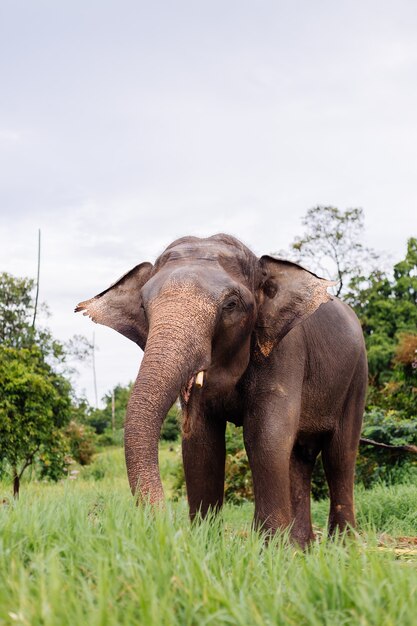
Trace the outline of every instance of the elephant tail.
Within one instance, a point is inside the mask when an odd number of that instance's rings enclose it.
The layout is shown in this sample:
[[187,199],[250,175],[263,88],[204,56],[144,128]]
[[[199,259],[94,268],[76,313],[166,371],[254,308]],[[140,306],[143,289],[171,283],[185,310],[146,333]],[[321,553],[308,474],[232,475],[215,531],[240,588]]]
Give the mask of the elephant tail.
[[417,454],[417,446],[413,445],[391,445],[379,442],[366,438],[360,438],[360,444],[365,445],[382,448],[393,452],[402,453],[404,452]]

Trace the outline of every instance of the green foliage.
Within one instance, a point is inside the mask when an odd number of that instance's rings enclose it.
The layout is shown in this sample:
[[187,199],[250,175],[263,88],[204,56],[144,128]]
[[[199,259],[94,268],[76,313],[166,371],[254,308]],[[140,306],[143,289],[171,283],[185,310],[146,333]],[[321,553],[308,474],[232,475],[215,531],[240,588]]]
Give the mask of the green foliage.
[[[417,239],[412,238],[408,240],[406,258],[394,266],[392,278],[381,272],[374,272],[368,277],[359,274],[351,283],[351,289],[346,299],[356,312],[361,322],[367,346],[370,378],[374,394],[381,392],[385,383],[393,381],[407,384],[405,393],[409,395],[413,393],[412,388],[417,383],[417,370],[412,368],[412,363],[407,364],[395,358],[401,342],[407,334],[415,335],[417,326]],[[415,397],[410,407],[403,407],[394,400],[389,408],[405,410],[408,418],[415,414]],[[375,405],[375,394],[371,400]]]
[[176,404],[174,404],[169,411],[165,419],[161,430],[161,434],[160,439],[165,441],[169,441],[173,442],[178,440],[181,432],[180,421],[180,410]]
[[0,450],[0,466],[4,472],[10,466],[15,482],[15,491],[18,491],[20,478],[27,467],[33,463],[37,456],[44,454],[51,456],[55,449],[60,457],[63,453],[57,430],[65,425],[70,419],[71,400],[69,383],[46,363],[37,345],[30,348],[19,348],[0,346],[0,439],[2,443]]
[[71,456],[75,461],[81,465],[87,465],[91,463],[93,456],[96,451],[95,444],[96,437],[93,429],[85,425],[76,422],[72,420],[65,429],[65,435],[68,441]]
[[[114,387],[113,391],[108,393],[102,398],[105,405],[103,409],[95,410],[92,414],[90,421],[90,423],[95,429],[97,433],[102,433],[107,428],[120,429],[124,427],[124,423],[127,405],[133,383],[129,383],[126,387],[119,384]],[[113,396],[114,398],[114,424],[112,424],[112,408]]]
[[[109,392],[102,398],[105,405],[102,409],[90,409],[84,413],[82,421],[92,427],[99,436],[99,441],[100,445],[120,445],[123,437],[123,430],[126,410],[133,383],[123,386],[118,384],[113,390]],[[161,431],[161,439],[168,441],[176,441],[179,437],[181,431],[178,405],[173,405],[169,411],[164,421]],[[112,424],[112,407],[114,401],[114,424]]]
[[124,443],[124,429],[112,430],[111,428],[107,428],[101,434],[97,435],[97,444],[101,447],[113,446],[117,446],[121,447]]
[[[128,492],[128,487],[124,452],[122,447],[106,448],[100,451],[94,456],[93,461],[90,465],[80,468],[80,472],[77,480],[81,483],[92,479],[96,481],[105,481],[108,485],[116,483],[119,490]],[[165,495],[169,498],[173,496],[178,500],[178,492],[175,493],[173,487],[178,478],[178,475],[182,474],[182,485],[183,483],[183,471],[180,447],[179,445],[172,445],[172,442],[161,441],[159,445],[159,462],[161,477],[164,484]]]
[[226,457],[225,480],[225,499],[231,503],[238,504],[244,501],[253,499],[253,483],[249,463],[245,449],[243,439],[243,430],[228,422],[226,432]]
[[369,489],[359,489],[355,495],[357,516],[359,528],[363,530],[376,530],[380,532],[389,533],[395,536],[408,535],[415,538],[417,531],[417,487],[416,474],[402,484],[386,485],[380,483]]
[[108,449],[103,452],[98,453],[94,458],[93,462],[88,467],[84,467],[80,478],[88,480],[92,478],[96,481],[106,479],[111,482],[115,479],[123,479],[126,483],[123,487],[127,487],[126,474],[126,470],[123,452],[121,448],[118,449],[114,448],[112,449]]
[[[369,487],[378,482],[395,483],[406,481],[413,471],[417,471],[417,462],[414,455],[398,452],[394,450],[381,449],[370,446],[361,446],[357,464],[357,480],[365,486]],[[377,407],[365,414],[363,433],[364,437],[383,443],[400,446],[408,444],[417,445],[417,421],[413,419],[405,419],[402,414],[394,411],[385,412]]]
[[[395,411],[385,412],[375,407],[373,410],[369,411],[365,414],[364,425],[362,433],[364,437],[376,440],[382,443],[401,446],[406,444],[417,445],[417,420],[413,419],[406,419],[399,413]],[[375,449],[375,454],[382,454],[382,449]]]
[[[100,409],[92,408],[87,406],[81,421],[93,428],[98,435],[102,435],[107,431],[114,430],[118,431],[123,429],[127,404],[133,383],[129,383],[128,385],[124,386],[120,384],[116,385],[113,390],[106,393],[102,400],[104,403],[104,407]],[[113,402],[114,404],[114,420],[113,417]]]
[[[63,475],[67,467],[70,444],[63,431],[74,413],[82,412],[81,406],[73,403],[72,385],[64,374],[69,374],[66,362],[70,350],[54,339],[48,329],[33,326],[34,313],[33,280],[25,278],[18,278],[6,273],[0,273],[0,473],[12,474],[15,496],[19,493],[20,481],[26,469],[34,464],[41,478],[50,478],[56,480]],[[72,353],[87,354],[89,348],[88,343],[81,337],[74,337],[71,346]]]
[[55,429],[52,433],[47,446],[44,446],[36,458],[36,473],[41,480],[48,480],[57,481],[65,476],[72,461],[70,454],[70,448],[68,439],[65,435],[63,429]]
[[5,272],[0,273],[0,345],[18,348],[28,348],[33,342],[34,332],[32,325],[34,306],[32,295],[32,291],[34,287],[34,280],[27,278],[17,278]]
[[[410,238],[407,244],[407,251],[404,259],[395,265],[391,275],[376,270],[367,277],[359,274],[351,282],[347,300],[356,312],[362,325],[368,354],[369,372],[369,389],[363,434],[368,438],[390,444],[416,443],[417,391],[417,238]],[[412,470],[414,459],[406,454],[399,455],[389,451],[361,447],[357,469],[357,479],[368,487],[379,480],[394,482],[406,480]]]

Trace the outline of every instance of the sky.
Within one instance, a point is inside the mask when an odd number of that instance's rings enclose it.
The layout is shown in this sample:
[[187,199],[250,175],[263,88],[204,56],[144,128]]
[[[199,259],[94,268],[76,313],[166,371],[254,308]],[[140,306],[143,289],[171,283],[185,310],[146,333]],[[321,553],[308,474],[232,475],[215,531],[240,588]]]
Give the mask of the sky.
[[[64,341],[76,334],[95,335],[97,382],[99,399],[115,385],[135,379],[141,359],[141,349],[122,336],[73,313],[75,304],[100,292],[137,263],[154,260],[172,240],[187,233],[204,237],[221,231],[236,235],[258,255],[288,248],[292,240],[304,231],[300,220],[310,207],[326,203],[343,209],[361,206],[365,213],[365,243],[396,261],[404,256],[407,237],[417,236],[417,9],[416,0],[374,1],[242,0],[136,1],[118,0],[0,0],[0,271],[35,277],[38,227],[42,234],[40,298],[48,304],[52,316],[46,322],[56,337]],[[77,391],[95,403],[91,365],[84,365],[75,381]]]

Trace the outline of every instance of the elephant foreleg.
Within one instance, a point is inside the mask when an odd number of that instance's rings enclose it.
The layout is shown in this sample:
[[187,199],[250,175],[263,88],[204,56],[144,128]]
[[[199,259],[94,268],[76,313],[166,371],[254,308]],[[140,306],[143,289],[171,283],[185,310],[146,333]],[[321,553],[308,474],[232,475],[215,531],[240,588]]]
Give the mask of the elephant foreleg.
[[223,504],[225,468],[225,421],[203,417],[194,420],[192,432],[188,436],[183,438],[182,445],[182,452],[188,500],[191,520],[199,513],[204,517],[209,510],[218,511]]
[[268,393],[265,403],[259,402],[245,418],[244,423],[244,439],[253,478],[255,505],[255,515],[254,522],[256,527],[273,533],[277,530],[289,527],[293,520],[291,499],[290,462],[299,415],[299,401],[297,397],[293,398],[278,396]]

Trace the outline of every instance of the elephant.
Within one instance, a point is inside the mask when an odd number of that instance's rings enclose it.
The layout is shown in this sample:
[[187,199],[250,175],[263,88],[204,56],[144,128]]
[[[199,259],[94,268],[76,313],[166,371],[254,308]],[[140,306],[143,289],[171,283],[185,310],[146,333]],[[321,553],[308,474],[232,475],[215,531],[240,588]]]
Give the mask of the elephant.
[[246,245],[230,235],[218,234],[205,238],[186,236],[171,243],[153,264],[143,261],[103,292],[75,307],[96,322],[112,328],[139,345],[144,354],[128,404],[125,423],[125,455],[129,485],[138,502],[160,503],[164,498],[158,463],[158,444],[161,427],[168,411],[179,395],[183,414],[182,452],[190,517],[219,511],[223,505],[225,470],[225,430],[227,420],[241,427],[253,479],[255,508],[254,525],[270,534],[287,528],[293,542],[305,547],[314,538],[310,509],[311,476],[317,455],[321,452],[330,494],[329,534],[355,526],[353,487],[355,462],[360,436],[367,383],[367,358],[361,327],[353,309],[326,291],[334,282],[323,279],[295,262],[267,255],[258,258]]

